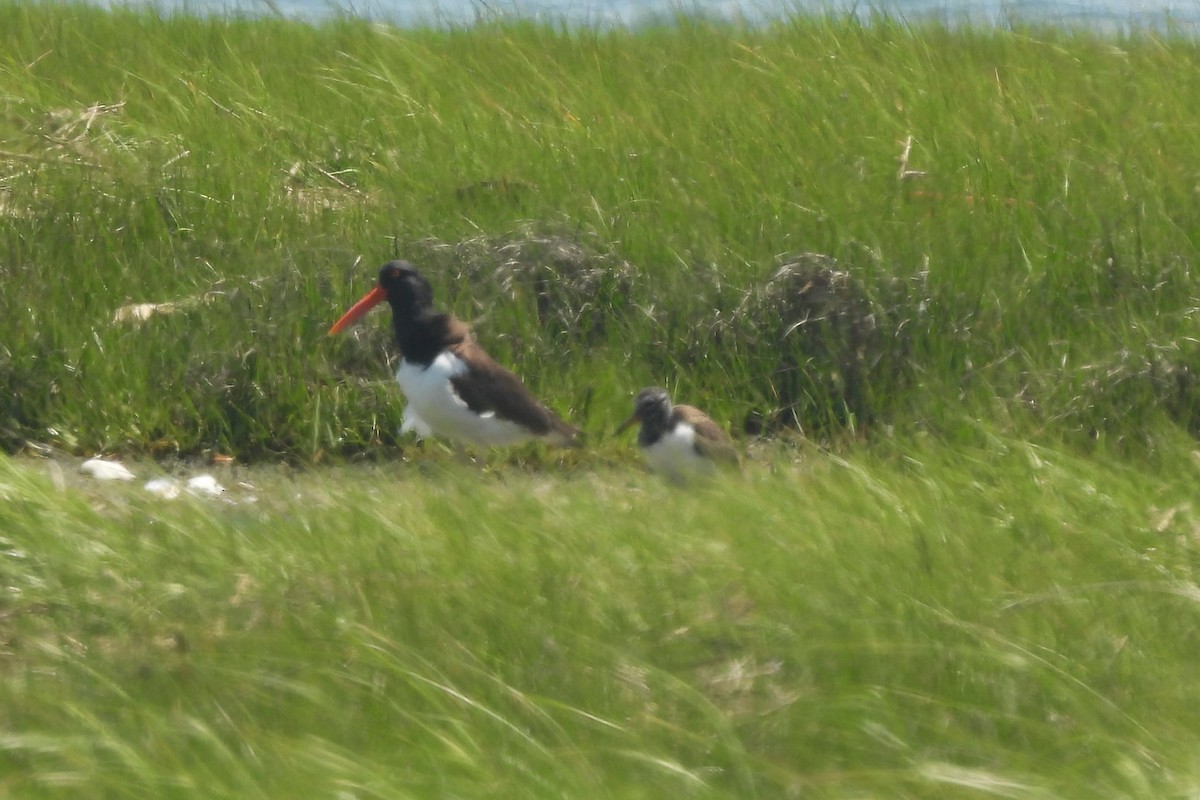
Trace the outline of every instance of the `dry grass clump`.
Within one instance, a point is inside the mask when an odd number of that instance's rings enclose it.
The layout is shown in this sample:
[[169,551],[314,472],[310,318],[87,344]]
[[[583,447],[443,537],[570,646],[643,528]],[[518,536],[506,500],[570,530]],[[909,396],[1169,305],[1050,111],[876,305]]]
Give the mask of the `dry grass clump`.
[[[111,103],[94,103],[85,107],[67,107],[43,110],[32,107],[12,108],[7,118],[0,120],[0,217],[17,218],[31,218],[33,200],[44,193],[38,189],[45,171],[60,168],[95,170],[106,167],[110,154],[128,149],[128,143],[119,137],[111,124],[111,120],[123,113],[124,102]],[[76,180],[82,179],[85,173],[72,176]]]
[[1109,431],[1120,431],[1126,427],[1129,419],[1141,418],[1154,413],[1161,413],[1196,436],[1200,436],[1200,372],[1195,363],[1195,353],[1190,361],[1187,354],[1176,352],[1170,357],[1161,352],[1141,353],[1122,351],[1110,360],[1083,367],[1080,372],[1081,380],[1060,419],[1070,428],[1086,430],[1093,437]]
[[104,153],[113,149],[124,149],[126,143],[114,131],[109,121],[123,112],[125,102],[108,103],[94,103],[84,108],[70,107],[51,109],[27,126],[26,131],[32,151],[39,151],[44,158],[58,157],[92,163],[102,158]]
[[831,256],[818,253],[802,253],[783,256],[780,265],[764,284],[747,290],[738,306],[713,328],[721,340],[731,339],[742,357],[752,364],[758,393],[774,405],[746,421],[750,433],[789,427],[809,431],[832,425],[857,425],[875,420],[881,408],[881,389],[895,387],[909,372],[908,350],[914,328],[910,323],[923,316],[924,307],[910,296],[914,287],[924,294],[923,278],[914,283],[890,278],[871,290],[858,275],[862,272],[844,266]]
[[476,301],[482,311],[498,297],[506,304],[535,312],[539,330],[543,336],[565,337],[576,343],[596,342],[604,337],[609,324],[629,302],[630,293],[640,272],[592,233],[529,224],[501,236],[483,235],[453,243],[430,239],[417,243],[412,259],[442,278],[446,286],[460,287]]
[[[375,206],[378,201],[377,193],[365,191],[356,185],[354,169],[347,167],[340,167],[332,161],[295,161],[287,171],[284,186],[284,194],[302,216],[309,219],[327,212],[336,212],[359,206]],[[335,159],[339,152],[335,152],[330,159]]]

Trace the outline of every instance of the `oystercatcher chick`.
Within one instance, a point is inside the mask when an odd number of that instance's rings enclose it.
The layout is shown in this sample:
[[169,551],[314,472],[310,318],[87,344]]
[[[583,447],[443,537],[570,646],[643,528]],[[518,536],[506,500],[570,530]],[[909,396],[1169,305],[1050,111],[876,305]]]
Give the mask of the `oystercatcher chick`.
[[385,300],[391,306],[393,329],[402,359],[395,377],[407,401],[401,432],[415,431],[421,437],[438,435],[461,445],[506,446],[537,440],[560,446],[578,446],[580,431],[565,422],[532,395],[517,376],[493,360],[474,340],[468,326],[452,314],[434,311],[432,286],[409,262],[392,260],[381,268],[377,286],[355,303],[329,330],[330,335],[341,332]]
[[663,388],[651,387],[642,390],[636,397],[632,416],[618,428],[617,433],[621,433],[636,422],[640,424],[638,443],[652,469],[677,482],[682,482],[689,478],[715,474],[717,465],[738,465],[738,456],[732,441],[726,432],[701,410],[692,406],[672,404],[667,392]]

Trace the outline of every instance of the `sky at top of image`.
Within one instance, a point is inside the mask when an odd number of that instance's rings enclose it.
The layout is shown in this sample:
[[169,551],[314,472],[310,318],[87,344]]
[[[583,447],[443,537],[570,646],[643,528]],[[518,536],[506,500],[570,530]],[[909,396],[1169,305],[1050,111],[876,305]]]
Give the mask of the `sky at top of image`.
[[1018,23],[1050,24],[1118,32],[1147,29],[1193,35],[1200,33],[1200,0],[874,0],[866,3],[853,0],[435,0],[206,0],[94,0],[105,5],[149,5],[172,12],[181,10],[201,15],[214,14],[275,15],[312,21],[347,15],[381,21],[401,26],[466,26],[478,21],[512,18],[552,21],[574,25],[632,27],[669,20],[681,14],[756,24],[796,13],[855,15],[866,20],[877,13],[909,21],[931,19],[945,22],[1003,26]]

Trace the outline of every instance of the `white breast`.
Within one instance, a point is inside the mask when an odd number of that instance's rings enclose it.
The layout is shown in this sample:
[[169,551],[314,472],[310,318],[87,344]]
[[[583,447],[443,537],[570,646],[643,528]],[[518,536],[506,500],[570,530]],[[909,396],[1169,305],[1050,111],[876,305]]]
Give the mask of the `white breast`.
[[673,430],[664,435],[656,442],[643,450],[647,462],[654,470],[676,478],[684,478],[697,475],[710,474],[714,471],[714,466],[710,460],[703,457],[695,449],[695,429],[688,423],[677,423]]
[[465,374],[469,367],[453,353],[443,352],[427,367],[402,360],[395,377],[408,401],[402,427],[403,432],[412,431],[423,437],[436,435],[467,444],[486,446],[507,446],[534,438],[528,430],[513,422],[496,417],[492,411],[478,414],[471,410],[455,391],[451,379]]

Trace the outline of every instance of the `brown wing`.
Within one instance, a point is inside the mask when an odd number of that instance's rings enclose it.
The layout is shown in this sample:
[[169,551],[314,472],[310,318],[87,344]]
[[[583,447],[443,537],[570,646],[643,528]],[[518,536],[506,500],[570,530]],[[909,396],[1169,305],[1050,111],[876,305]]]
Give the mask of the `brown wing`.
[[675,405],[673,413],[676,419],[690,424],[696,432],[694,446],[701,455],[713,460],[735,464],[739,461],[736,449],[730,437],[722,428],[703,412],[697,408],[686,405]]
[[492,412],[498,417],[509,420],[529,429],[536,435],[546,437],[560,445],[577,445],[578,430],[563,421],[532,395],[517,376],[496,362],[468,336],[449,348],[468,365],[471,371],[452,379],[455,391],[471,410],[477,413]]

